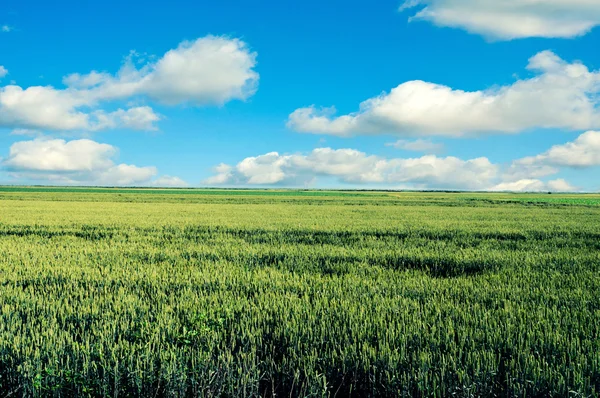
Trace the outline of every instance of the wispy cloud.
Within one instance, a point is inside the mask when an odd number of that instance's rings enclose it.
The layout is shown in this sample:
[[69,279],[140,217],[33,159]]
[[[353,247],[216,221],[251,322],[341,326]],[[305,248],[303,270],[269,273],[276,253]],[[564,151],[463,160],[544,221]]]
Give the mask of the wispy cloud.
[[436,143],[430,140],[418,139],[416,140],[398,140],[392,143],[385,143],[386,146],[409,151],[419,152],[431,154],[437,154],[443,152],[444,148],[444,145],[440,143]]

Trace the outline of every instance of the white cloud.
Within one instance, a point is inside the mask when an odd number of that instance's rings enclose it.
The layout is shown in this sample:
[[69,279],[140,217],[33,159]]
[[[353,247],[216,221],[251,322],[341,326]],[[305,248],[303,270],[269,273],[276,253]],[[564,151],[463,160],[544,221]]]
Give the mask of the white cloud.
[[396,170],[390,177],[390,181],[395,181],[407,183],[417,183],[424,187],[443,188],[473,189],[477,190],[489,186],[490,181],[496,178],[498,167],[490,162],[487,158],[483,157],[464,161],[458,158],[454,157],[439,158],[432,155],[428,155],[423,157],[415,159],[399,159],[394,162],[396,166]]
[[534,77],[517,81],[510,85],[486,90],[469,92],[422,81],[409,81],[379,96],[364,101],[356,113],[334,117],[335,108],[319,110],[314,106],[298,109],[289,116],[287,126],[299,132],[344,136],[386,134],[394,134],[406,137],[414,137],[430,135],[457,137],[487,133],[517,133],[536,128],[561,128],[571,130],[582,130],[600,127],[600,71],[591,71],[579,62],[567,63],[549,50],[537,54],[529,60],[528,69],[535,73]]
[[48,86],[35,86],[24,89],[15,85],[11,85],[0,88],[0,127],[54,130],[97,130],[108,126],[102,116],[106,114],[102,111],[87,113],[78,109],[91,106],[94,102],[89,98],[88,93],[70,89],[64,90],[57,90]]
[[552,180],[547,183],[548,188],[549,191],[562,192],[573,192],[578,190],[578,188],[573,186],[563,179],[555,179],[557,180]]
[[4,66],[0,65],[0,78],[1,78],[5,77],[8,73],[8,71]]
[[500,191],[523,192],[537,192],[545,190],[545,185],[542,181],[535,179],[520,179],[522,180],[501,183],[495,186],[490,190],[495,191]]
[[237,183],[233,168],[226,164],[222,163],[213,168],[215,175],[208,178],[204,180],[204,183],[211,185],[216,185],[232,183]]
[[139,167],[134,165],[120,164],[112,167],[106,170],[99,172],[97,178],[93,180],[96,185],[118,185],[122,186],[127,185],[146,185],[151,178],[157,174],[157,171],[155,167]]
[[586,34],[593,28],[600,24],[600,2],[595,0],[445,0],[408,0],[400,7],[401,11],[424,5],[410,20],[423,20],[431,22],[438,26],[460,28],[472,33],[479,34],[491,39],[506,40],[531,37],[554,38],[572,38]]
[[209,37],[192,42],[183,42],[177,49],[169,51],[154,66],[152,72],[147,75],[142,86],[141,91],[158,100],[170,104],[188,102],[196,104],[222,104],[232,99],[246,99],[255,93],[258,81],[258,75],[253,69],[256,64],[256,53],[249,52],[245,43],[239,40],[234,40],[216,37]]
[[430,140],[418,139],[413,141],[409,140],[402,140],[402,139],[392,143],[387,143],[386,146],[394,147],[395,148],[409,151],[420,152],[431,154],[436,154],[444,151],[444,145],[440,143],[435,143]]
[[524,158],[524,159],[515,160],[511,164],[505,171],[503,177],[504,181],[512,182],[521,180],[534,179],[556,174],[561,170],[558,168],[550,165],[542,164],[537,164]]
[[130,128],[140,130],[152,130],[156,129],[153,124],[161,119],[150,107],[146,106],[142,106],[128,109],[129,110],[123,112],[120,116],[122,122],[124,126]]
[[1,164],[14,178],[45,181],[49,181],[54,183],[92,185],[142,185],[148,183],[152,177],[156,175],[157,171],[155,167],[140,167],[124,164],[115,164],[113,160],[118,151],[115,147],[86,139],[67,141],[60,139],[38,138],[34,140],[14,143],[10,148],[9,155]]
[[149,106],[143,106],[126,109],[128,110],[119,109],[113,112],[107,113],[100,111],[93,112],[92,115],[96,120],[96,124],[91,130],[97,130],[109,128],[123,127],[138,130],[144,130],[148,131],[157,129],[154,124],[161,119]]
[[103,99],[126,98],[137,95],[147,96],[160,102],[171,105],[185,103],[196,105],[214,104],[219,105],[234,99],[245,100],[254,94],[257,88],[259,77],[258,73],[253,69],[256,65],[256,53],[250,51],[244,41],[224,37],[208,36],[192,42],[184,41],[175,49],[169,51],[155,63],[149,63],[138,69],[135,64],[136,53],[130,54],[117,75],[113,76],[107,73],[94,71],[86,75],[74,74],[65,77],[63,81],[69,88],[90,91],[92,97]]
[[246,178],[248,184],[274,184],[282,181],[288,177],[283,170],[288,160],[286,157],[279,156],[278,152],[272,152],[256,157],[250,157],[243,160],[237,165],[237,171]]
[[450,189],[494,191],[532,191],[574,192],[580,190],[563,179],[545,180],[541,178],[557,174],[564,168],[580,169],[600,166],[600,131],[587,131],[573,141],[554,146],[547,151],[535,156],[518,159],[507,165],[494,164],[484,157],[466,160],[451,156],[443,157],[428,155],[415,158],[386,158],[352,149],[317,148],[306,154],[281,154],[273,152],[258,156],[245,158],[234,166],[221,164],[214,168],[214,175],[203,182],[210,185],[273,185],[300,186],[314,183],[319,178],[333,179],[346,184],[417,189]]
[[180,178],[175,176],[171,176],[165,175],[158,178],[152,182],[152,185],[158,187],[185,187],[189,186],[189,184]]
[[27,129],[13,129],[10,134],[13,135],[32,136],[41,136],[42,134],[43,133],[39,130]]
[[561,167],[574,168],[587,168],[596,166],[600,166],[600,132],[596,131],[589,131],[582,134],[572,142],[560,145],[555,145],[547,151],[538,155],[514,160],[503,176],[506,181],[515,181],[524,178],[537,178],[552,175],[558,173]]
[[0,28],[1,31],[5,33],[11,32],[14,29],[11,26],[7,25],[2,25]]
[[409,159],[396,158],[388,159],[366,154],[352,149],[317,148],[308,154],[281,155],[276,152],[244,159],[234,167],[222,164],[216,167],[216,174],[203,182],[212,185],[222,184],[237,185],[272,185],[276,184],[289,185],[301,185],[312,181],[318,177],[334,177],[343,182],[357,184],[410,184],[414,187],[423,188],[482,189],[491,186],[498,173],[498,167],[485,158],[479,158],[465,161],[454,157],[441,158],[431,155]]
[[596,166],[600,166],[600,131],[589,131],[580,135],[575,141],[560,145],[553,146],[551,149],[537,156],[523,159],[520,162],[540,165],[546,165],[579,168]]
[[25,88],[15,85],[0,87],[0,127],[57,130],[96,130],[119,127],[148,130],[154,128],[153,124],[161,118],[148,106],[141,106],[129,109],[108,112],[100,108],[102,104],[120,100],[126,100],[139,97],[151,99],[169,105],[187,103],[193,105],[221,105],[228,101],[236,99],[245,100],[256,92],[259,76],[254,70],[256,63],[256,53],[250,51],[244,41],[223,37],[208,36],[192,42],[185,41],[156,61],[138,68],[134,62],[135,54],[130,55],[116,75],[94,71],[86,75],[74,74],[65,77],[63,81],[67,88],[59,89],[49,86],[34,86]]
[[571,185],[563,179],[552,180],[546,183],[540,180],[534,179],[522,179],[517,181],[500,183],[489,190],[494,191],[521,192],[541,192],[545,191],[560,192],[574,192],[579,189]]
[[67,142],[60,139],[38,139],[30,141],[24,141],[15,143],[11,146],[8,159],[3,162],[5,166],[11,169],[35,171],[91,171],[97,169],[105,169],[114,165],[111,159],[115,154],[117,149],[107,144],[101,144],[91,140],[84,139]]
[[[104,83],[112,79],[111,75],[107,73],[102,73],[95,71],[93,71],[86,75],[83,75],[76,73],[68,75],[63,78],[63,82],[65,85],[74,89],[89,89]],[[132,60],[128,57],[125,64],[126,65]]]

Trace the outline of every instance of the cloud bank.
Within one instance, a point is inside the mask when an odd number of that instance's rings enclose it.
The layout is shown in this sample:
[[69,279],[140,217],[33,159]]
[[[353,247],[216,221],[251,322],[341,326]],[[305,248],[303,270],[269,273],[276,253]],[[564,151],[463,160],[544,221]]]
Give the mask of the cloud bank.
[[429,155],[413,158],[386,158],[351,149],[318,148],[306,154],[281,154],[273,152],[258,156],[245,158],[235,165],[221,164],[215,167],[213,176],[203,182],[209,185],[224,185],[235,186],[248,185],[271,186],[275,185],[290,186],[301,186],[314,183],[320,177],[333,178],[341,183],[385,187],[409,187],[413,189],[443,189],[505,191],[553,191],[562,192],[579,190],[561,178],[545,181],[539,179],[560,173],[561,168],[584,168],[600,166],[600,132],[590,131],[582,134],[572,142],[555,146],[541,154],[516,160],[508,165],[493,164],[488,158],[483,157],[465,160],[451,156],[443,157]]
[[204,182],[210,185],[226,184],[231,185],[286,185],[297,186],[312,182],[318,177],[334,177],[340,182],[354,184],[371,184],[398,185],[413,184],[416,188],[477,189],[492,185],[491,181],[497,176],[498,167],[485,158],[478,158],[465,161],[454,157],[439,158],[433,155],[407,159],[399,158],[388,159],[350,149],[318,148],[307,154],[281,155],[276,152],[244,159],[235,166],[222,164],[215,168],[216,174]]

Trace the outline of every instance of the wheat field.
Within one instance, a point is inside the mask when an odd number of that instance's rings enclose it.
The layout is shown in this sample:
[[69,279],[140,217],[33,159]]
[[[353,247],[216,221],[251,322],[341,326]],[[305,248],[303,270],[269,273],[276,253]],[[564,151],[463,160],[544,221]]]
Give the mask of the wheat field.
[[34,188],[0,187],[0,392],[15,396],[276,397],[459,396],[598,396],[600,392],[600,195],[581,195],[382,192]]

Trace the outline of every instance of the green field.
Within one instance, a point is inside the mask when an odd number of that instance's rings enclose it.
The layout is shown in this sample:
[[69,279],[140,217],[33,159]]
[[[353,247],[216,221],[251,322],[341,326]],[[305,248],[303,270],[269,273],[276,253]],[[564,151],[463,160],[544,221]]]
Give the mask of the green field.
[[82,189],[0,187],[0,396],[181,396],[268,397],[528,396],[586,397],[600,395],[600,195],[224,190]]

